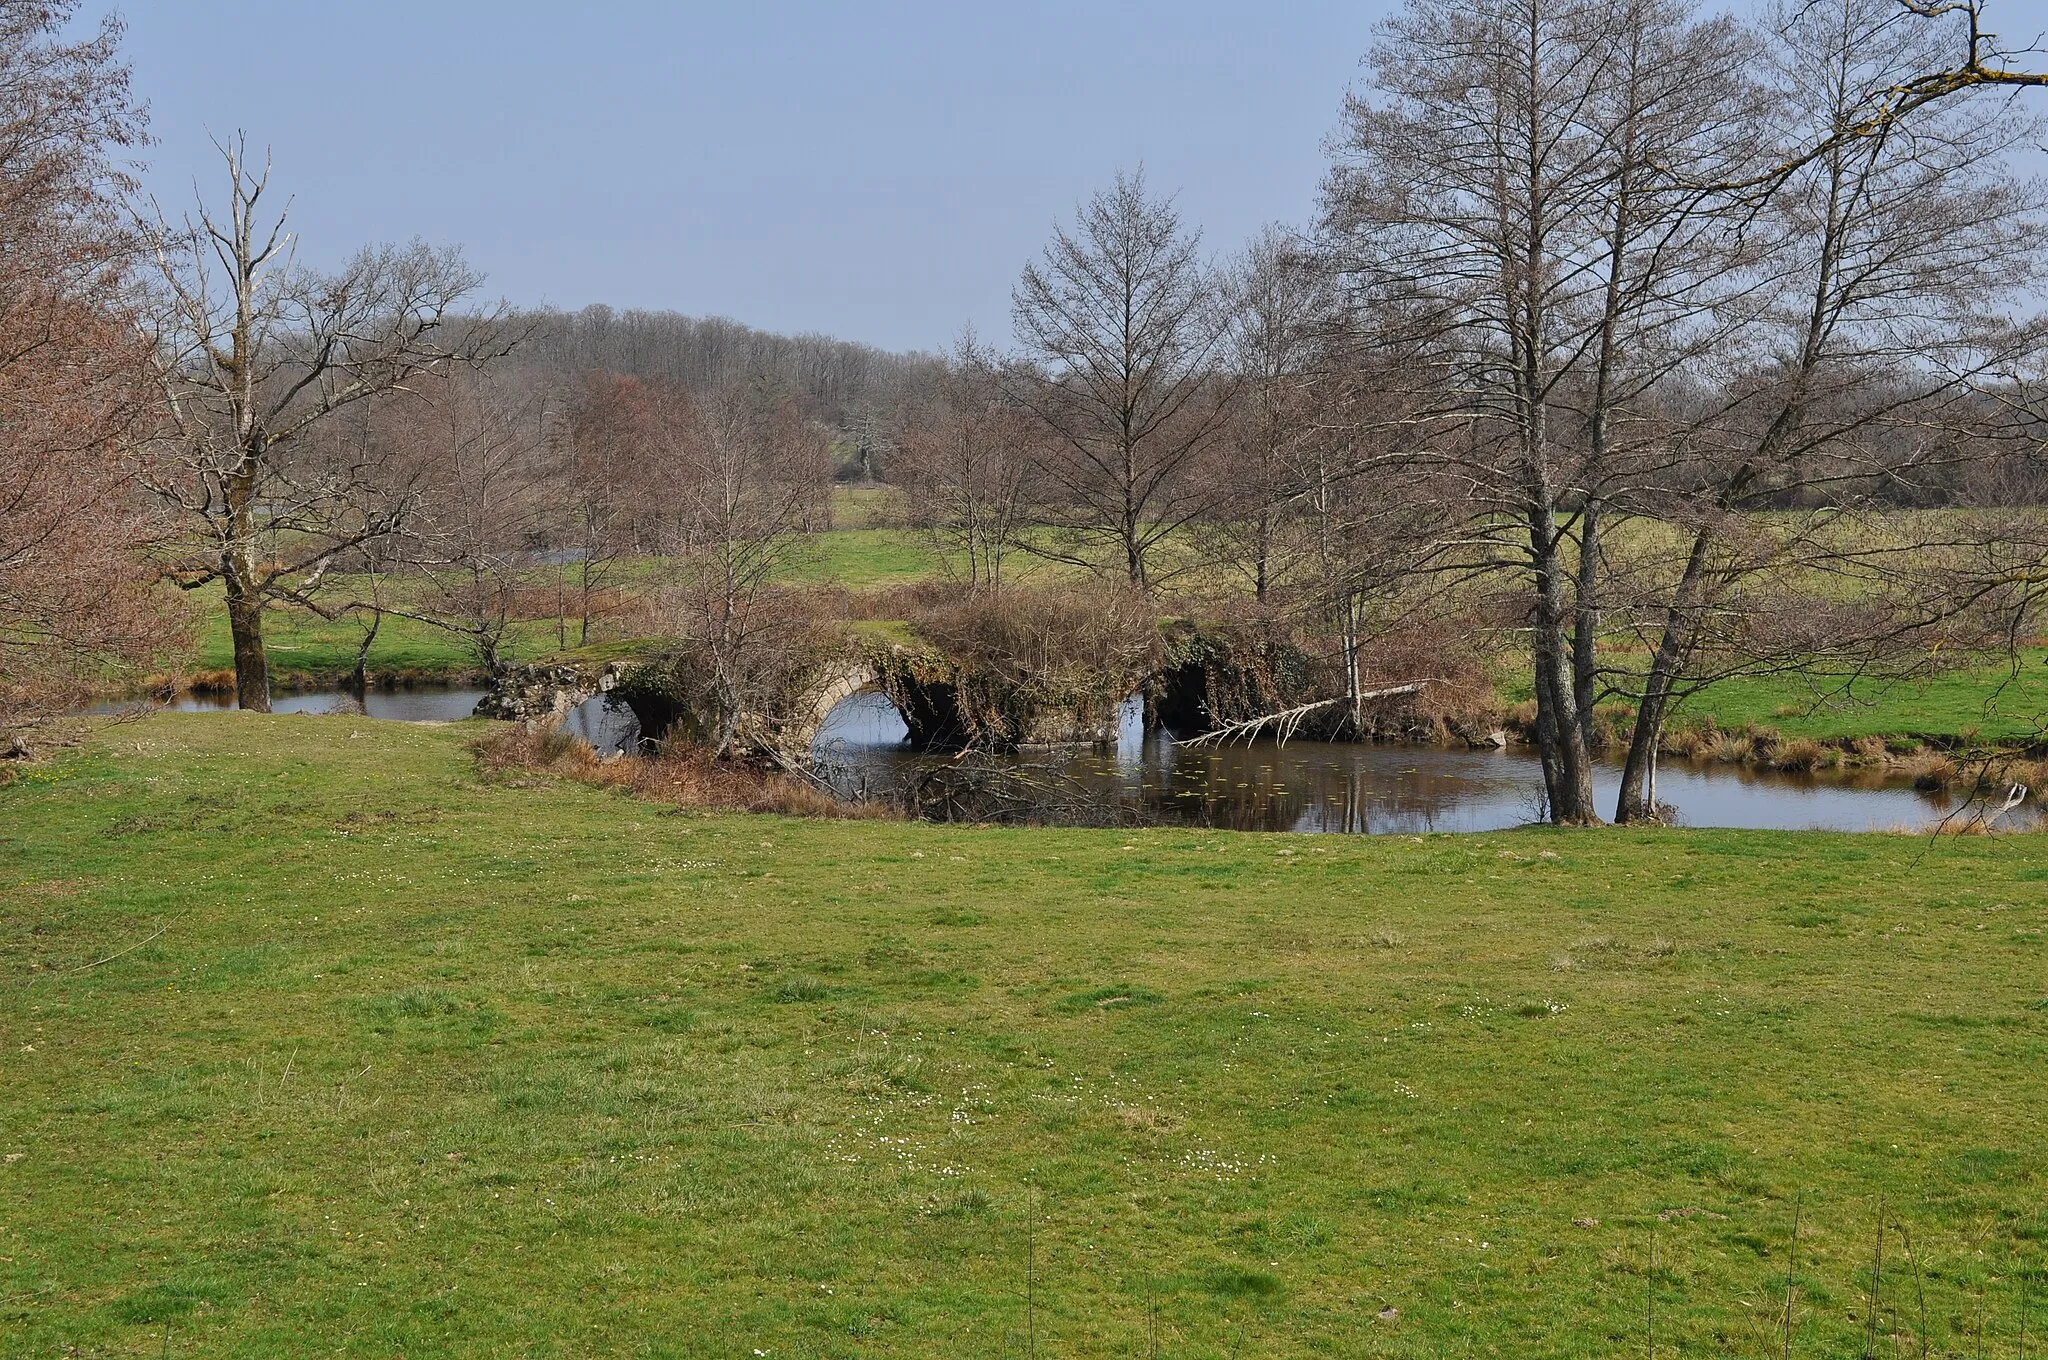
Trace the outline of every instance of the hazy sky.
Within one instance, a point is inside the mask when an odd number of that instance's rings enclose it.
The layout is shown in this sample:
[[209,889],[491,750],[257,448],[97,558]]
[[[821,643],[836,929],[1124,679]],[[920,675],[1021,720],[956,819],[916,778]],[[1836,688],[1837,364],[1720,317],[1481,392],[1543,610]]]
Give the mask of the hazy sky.
[[209,138],[242,129],[275,151],[275,187],[291,192],[305,256],[329,264],[363,242],[413,237],[463,243],[496,292],[522,304],[645,306],[727,316],[776,331],[816,330],[896,348],[941,348],[970,321],[990,339],[1007,339],[1009,287],[1053,224],[1121,168],[1144,164],[1155,187],[1174,192],[1212,250],[1230,250],[1267,220],[1304,221],[1312,210],[1328,135],[1386,0],[909,0],[905,3],[629,0],[127,0],[128,48],[139,93],[153,108],[150,186],[169,207],[219,180]]

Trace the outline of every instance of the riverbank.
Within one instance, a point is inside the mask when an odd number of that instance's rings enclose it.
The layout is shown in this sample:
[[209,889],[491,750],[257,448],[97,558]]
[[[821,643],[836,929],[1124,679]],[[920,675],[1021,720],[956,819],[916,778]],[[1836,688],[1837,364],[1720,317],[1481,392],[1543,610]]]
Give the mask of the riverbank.
[[[1741,762],[1781,769],[1872,767],[1936,773],[1931,756],[1963,757],[1994,751],[2048,761],[2048,647],[2036,640],[2011,659],[1942,670],[1906,680],[1785,675],[1735,678],[1718,683],[1681,704],[1669,724],[1668,753],[1693,755],[1725,737],[1750,741]],[[928,542],[912,530],[869,527],[875,495],[841,497],[841,521],[856,526],[816,534],[809,554],[789,570],[788,583],[839,596],[868,592],[885,602],[889,589],[935,579],[940,568]],[[292,693],[336,687],[354,672],[363,629],[352,619],[330,621],[302,611],[279,609],[265,615],[275,692]],[[479,685],[488,680],[476,656],[453,634],[410,619],[385,618],[367,658],[372,686],[392,689]],[[642,645],[612,636],[620,625],[601,621],[594,645],[578,647],[579,621],[549,618],[518,621],[508,634],[506,654],[523,663],[614,660]],[[129,692],[169,689],[231,694],[233,653],[224,607],[209,595],[201,600],[190,667],[183,675],[157,677]],[[1532,719],[1525,664],[1499,666],[1493,712],[1474,712],[1466,726],[1474,734],[1489,732],[1499,718]],[[901,622],[861,616],[850,628],[898,641],[911,637]],[[1076,569],[1027,562],[1019,579],[1048,579]],[[1610,727],[1629,717],[1619,705],[1602,709]],[[628,575],[646,573],[652,564],[633,560],[620,568]],[[1720,758],[1733,756],[1734,742],[1722,740]]]
[[[1641,1341],[1651,1231],[1658,1347],[1723,1351],[1774,1325],[1795,1201],[1801,1206],[1796,1353],[1859,1349],[1876,1208],[1909,1227],[1937,1350],[1982,1322],[1987,1350],[2012,1348],[2018,1269],[2044,1266],[2047,1157],[2034,1123],[2048,1096],[2048,845],[2041,840],[1601,830],[1386,839],[987,829],[687,814],[571,783],[487,778],[467,748],[477,726],[171,714],[117,725],[0,793],[0,966],[13,1003],[0,1011],[0,1311],[22,1350],[171,1354],[604,1352],[919,1355],[1017,1352],[1028,1325],[1047,1355],[1169,1354],[1603,1354]],[[1879,1326],[1909,1328],[1916,1305],[1898,1295]]]

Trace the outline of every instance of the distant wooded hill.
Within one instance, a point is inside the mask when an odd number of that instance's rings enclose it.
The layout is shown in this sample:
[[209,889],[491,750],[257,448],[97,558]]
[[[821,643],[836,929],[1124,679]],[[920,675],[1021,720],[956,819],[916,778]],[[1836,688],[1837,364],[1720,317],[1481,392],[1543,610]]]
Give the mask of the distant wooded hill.
[[574,312],[543,310],[522,313],[518,319],[531,324],[534,338],[521,349],[517,362],[542,379],[570,380],[592,372],[612,372],[675,385],[697,394],[710,389],[720,378],[737,374],[772,376],[788,384],[815,418],[836,427],[852,427],[895,404],[916,374],[941,362],[931,355],[898,353],[818,334],[784,335],[759,330],[724,317],[699,318],[668,311],[622,310],[596,305]]

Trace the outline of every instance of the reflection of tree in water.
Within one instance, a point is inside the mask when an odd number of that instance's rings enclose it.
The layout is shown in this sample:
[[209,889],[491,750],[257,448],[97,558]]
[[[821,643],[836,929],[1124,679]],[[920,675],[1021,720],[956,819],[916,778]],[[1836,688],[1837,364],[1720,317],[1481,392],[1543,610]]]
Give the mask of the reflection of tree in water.
[[1133,826],[1155,821],[1141,804],[1126,798],[1120,785],[1107,786],[1080,778],[1066,768],[1048,764],[1025,763],[966,752],[959,758],[912,771],[904,780],[901,792],[902,805],[913,815],[932,822],[1039,823],[1073,826]]
[[[817,769],[841,796],[882,803],[931,820],[1111,826],[1158,824],[1229,830],[1347,834],[1493,830],[1542,819],[1540,768],[1526,752],[1469,751],[1446,747],[1299,742],[1218,749],[1188,746],[1164,737],[1128,738],[1114,750],[961,757],[912,751],[902,743],[903,726],[885,698],[862,694],[844,702],[827,723],[827,738],[812,752]],[[1667,769],[1663,787],[1686,824],[1706,826],[1823,827],[1846,830],[1928,825],[1951,805],[1945,795],[1916,793],[1888,773],[1791,774],[1687,763]],[[1603,788],[1619,772],[1602,766]]]

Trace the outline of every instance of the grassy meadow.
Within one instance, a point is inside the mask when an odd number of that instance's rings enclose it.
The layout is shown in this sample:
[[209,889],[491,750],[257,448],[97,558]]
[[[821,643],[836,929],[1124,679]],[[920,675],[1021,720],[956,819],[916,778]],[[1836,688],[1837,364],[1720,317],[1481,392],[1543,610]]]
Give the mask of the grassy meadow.
[[2048,717],[2048,648],[2029,647],[2011,661],[1970,667],[1889,683],[1861,681],[1852,685],[1791,675],[1734,679],[1708,688],[1678,711],[1680,722],[1710,716],[1726,731],[1753,725],[1775,727],[1786,736],[1852,740],[1865,737],[1918,736],[1969,742],[2026,743],[2043,741]]
[[484,777],[467,747],[479,724],[418,728],[355,719],[204,714],[120,721],[0,794],[0,1356],[1447,1356],[1780,1355],[1790,1265],[1792,1355],[2015,1355],[2025,1288],[2034,1348],[2048,1321],[2048,840],[1617,831],[1377,838],[974,828],[696,815],[579,785]]

